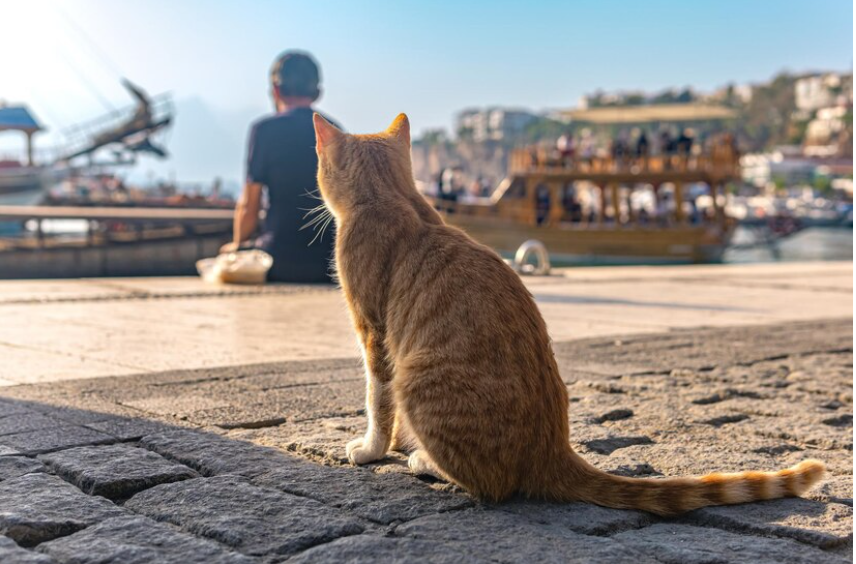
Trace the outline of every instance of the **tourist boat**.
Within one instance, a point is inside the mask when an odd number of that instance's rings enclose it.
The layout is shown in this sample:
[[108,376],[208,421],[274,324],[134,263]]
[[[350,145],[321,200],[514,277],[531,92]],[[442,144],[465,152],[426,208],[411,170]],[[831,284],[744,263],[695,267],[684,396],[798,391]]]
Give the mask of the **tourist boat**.
[[525,241],[538,240],[545,246],[554,264],[637,264],[719,262],[737,223],[725,214],[724,188],[728,182],[739,179],[738,155],[729,136],[723,136],[707,153],[688,155],[661,155],[617,160],[610,157],[582,159],[566,159],[550,155],[542,149],[524,148],[510,154],[508,176],[488,198],[465,198],[428,197],[450,224],[460,227],[477,240],[510,257]]

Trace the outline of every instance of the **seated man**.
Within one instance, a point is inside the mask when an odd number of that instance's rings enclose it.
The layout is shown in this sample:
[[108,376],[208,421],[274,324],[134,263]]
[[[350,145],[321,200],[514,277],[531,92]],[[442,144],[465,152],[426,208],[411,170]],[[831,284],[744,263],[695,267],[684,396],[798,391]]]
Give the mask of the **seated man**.
[[[320,72],[313,58],[305,53],[290,51],[281,55],[274,64],[271,72],[272,92],[277,114],[257,121],[251,128],[248,146],[246,184],[235,209],[233,242],[223,246],[221,253],[246,248],[260,248],[273,256],[273,265],[268,274],[268,281],[299,282],[331,282],[334,236],[332,222],[322,235],[311,227],[300,229],[313,219],[306,212],[322,204],[316,185],[317,164],[312,104],[320,97]],[[268,205],[266,216],[258,238],[250,241],[258,225],[263,187],[267,189]],[[313,225],[320,230],[322,221]]]

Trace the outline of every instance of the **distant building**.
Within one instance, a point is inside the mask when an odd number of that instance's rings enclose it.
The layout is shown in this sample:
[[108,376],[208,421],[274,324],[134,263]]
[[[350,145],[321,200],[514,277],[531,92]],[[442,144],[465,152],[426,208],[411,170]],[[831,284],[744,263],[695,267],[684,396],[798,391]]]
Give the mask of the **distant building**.
[[837,106],[818,109],[814,119],[807,124],[804,142],[804,152],[808,155],[823,156],[834,155],[839,152],[839,143],[847,127],[845,119],[849,109],[844,106]]
[[539,119],[538,115],[524,110],[494,107],[494,108],[464,110],[458,114],[456,121],[456,131],[459,138],[464,139],[470,139],[478,142],[492,140],[508,140],[520,137],[525,131],[527,127]]
[[743,84],[741,85],[735,85],[733,89],[733,94],[741,103],[746,104],[750,103],[752,99],[753,95],[754,87],[750,84]]
[[[795,82],[795,101],[797,109],[806,112],[812,112],[823,108],[846,103],[847,94],[845,87],[844,77],[836,73],[828,73],[804,77]],[[852,90],[849,95],[852,102]],[[850,83],[852,89],[852,77]]]
[[778,147],[772,152],[748,154],[742,156],[740,161],[743,180],[760,188],[765,187],[772,182],[779,180],[786,185],[806,184],[810,182],[814,176],[817,165],[812,160],[802,157],[799,147]]

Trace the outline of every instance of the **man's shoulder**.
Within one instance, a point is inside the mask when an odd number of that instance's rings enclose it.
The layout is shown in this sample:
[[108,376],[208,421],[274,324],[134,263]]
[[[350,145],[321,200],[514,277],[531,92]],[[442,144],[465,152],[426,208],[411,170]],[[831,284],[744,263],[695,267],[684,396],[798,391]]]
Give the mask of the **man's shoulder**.
[[257,134],[263,132],[280,128],[286,125],[289,121],[289,116],[286,114],[272,114],[270,115],[262,116],[251,124],[250,130]]
[[287,127],[305,122],[311,123],[312,113],[318,113],[326,120],[335,126],[341,129],[341,125],[326,113],[313,109],[306,111],[294,111],[267,115],[259,118],[251,124],[251,129],[255,131],[276,129],[278,128]]

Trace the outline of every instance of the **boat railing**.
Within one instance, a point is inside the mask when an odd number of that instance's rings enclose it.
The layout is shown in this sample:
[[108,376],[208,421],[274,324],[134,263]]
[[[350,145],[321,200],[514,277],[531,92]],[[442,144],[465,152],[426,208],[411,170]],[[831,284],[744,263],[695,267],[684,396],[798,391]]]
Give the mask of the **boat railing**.
[[[96,118],[71,126],[61,131],[64,141],[63,147],[58,153],[64,155],[72,155],[92,144],[97,137],[105,132],[114,131],[133,120],[139,105],[130,105],[113,111]],[[150,104],[151,116],[147,119],[152,123],[159,123],[169,119],[174,115],[174,108],[170,94],[164,93],[151,97]]]
[[[19,248],[43,248],[55,244],[70,244],[74,246],[90,246],[115,242],[127,243],[144,240],[154,233],[160,236],[170,236],[183,237],[230,231],[234,213],[233,209],[117,207],[55,206],[0,206],[0,224],[24,226],[21,230],[0,237],[0,250]],[[85,223],[85,229],[77,231],[80,237],[69,241],[68,233],[57,234],[57,238],[46,227],[51,221],[77,220]]]
[[509,174],[541,173],[556,174],[566,173],[599,175],[630,174],[642,176],[649,174],[661,175],[695,173],[726,178],[739,176],[739,153],[729,146],[715,145],[706,153],[665,154],[637,156],[629,155],[620,157],[602,156],[563,155],[557,151],[536,147],[513,149],[509,159]]

